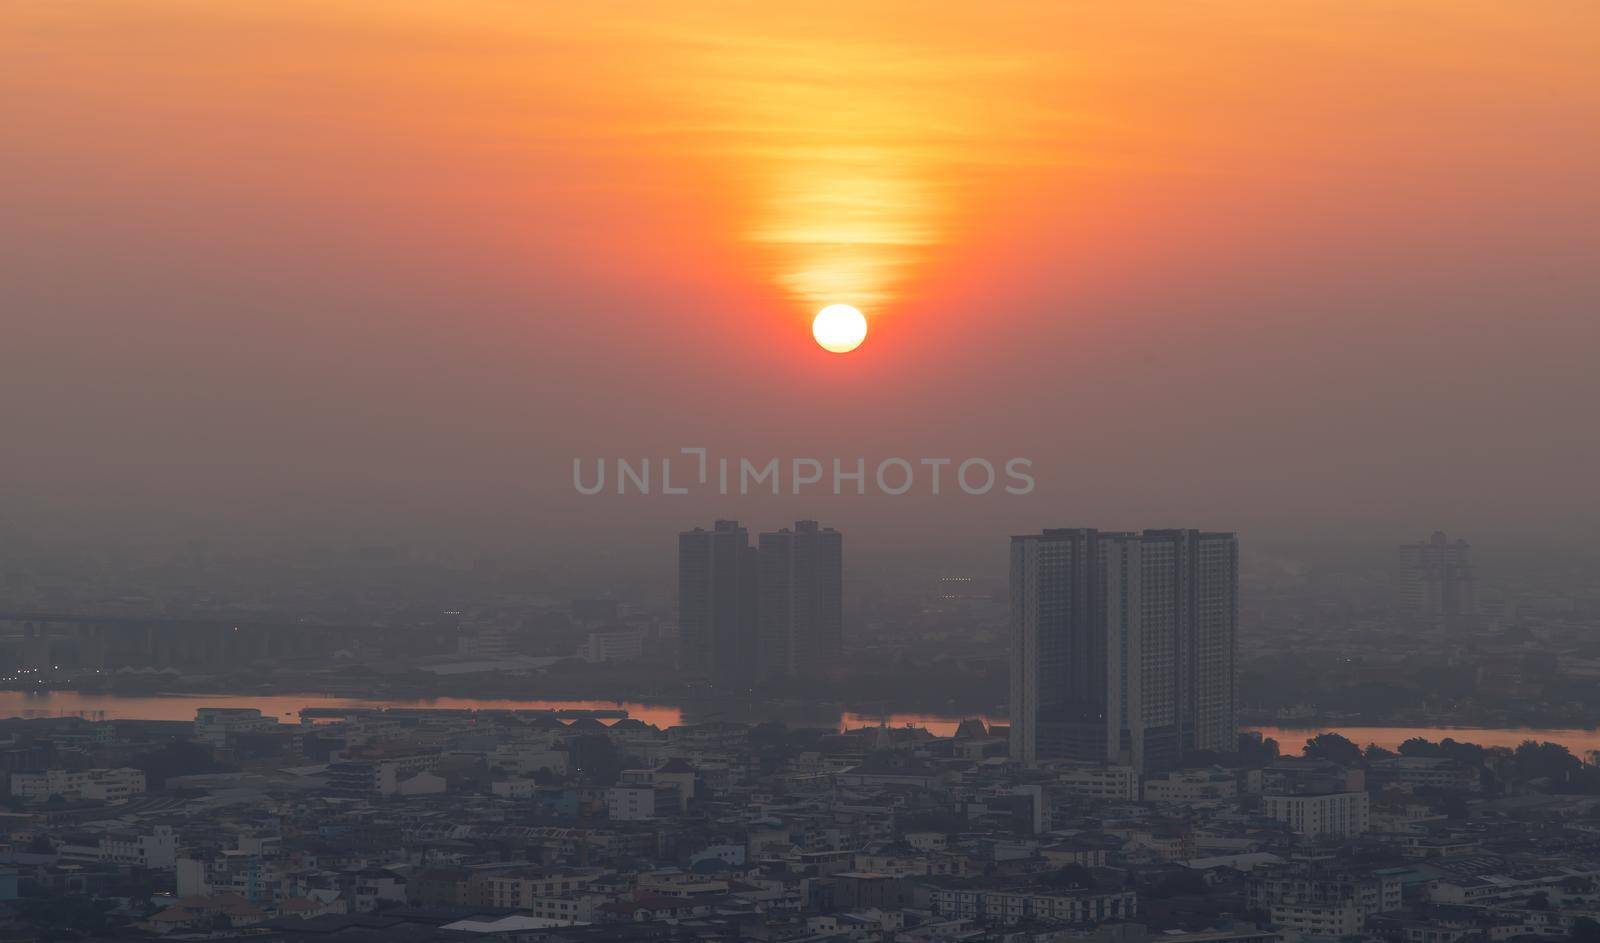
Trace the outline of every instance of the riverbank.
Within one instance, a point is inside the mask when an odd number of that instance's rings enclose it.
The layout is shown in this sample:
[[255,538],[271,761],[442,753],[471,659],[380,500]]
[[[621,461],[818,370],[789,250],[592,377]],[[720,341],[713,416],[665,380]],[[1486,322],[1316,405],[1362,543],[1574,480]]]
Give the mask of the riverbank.
[[[128,695],[65,691],[18,692],[0,691],[0,718],[80,717],[91,720],[144,720],[193,721],[197,708],[209,706],[255,708],[286,723],[298,722],[302,709],[313,709],[319,712],[358,709],[522,710],[528,711],[615,712],[661,727],[717,721],[752,723],[777,720],[795,726],[841,729],[878,725],[923,727],[940,736],[949,736],[969,715],[893,711],[863,712],[816,706],[720,699],[672,704],[637,700],[461,697],[393,698],[355,698],[323,693],[275,694],[217,694],[174,692]],[[602,717],[609,724],[613,717]]]
[[[752,723],[779,721],[793,725],[839,729],[878,725],[923,727],[939,736],[951,736],[962,721],[974,716],[988,723],[1004,723],[1004,718],[991,715],[897,710],[854,711],[832,707],[746,699],[712,698],[674,703],[637,699],[595,699],[468,697],[366,698],[324,693],[227,694],[180,692],[125,694],[72,691],[0,691],[0,718],[81,717],[92,720],[147,720],[192,721],[199,706],[254,707],[287,723],[298,722],[303,708],[325,711],[394,708],[424,709],[618,712],[660,727],[716,721]],[[1514,747],[1527,740],[1557,742],[1579,757],[1600,748],[1600,730],[1589,728],[1327,725],[1245,727],[1277,741],[1284,754],[1298,754],[1307,739],[1324,732],[1337,733],[1364,747],[1370,743],[1393,751],[1405,740],[1418,737],[1436,742],[1447,737],[1488,747]]]

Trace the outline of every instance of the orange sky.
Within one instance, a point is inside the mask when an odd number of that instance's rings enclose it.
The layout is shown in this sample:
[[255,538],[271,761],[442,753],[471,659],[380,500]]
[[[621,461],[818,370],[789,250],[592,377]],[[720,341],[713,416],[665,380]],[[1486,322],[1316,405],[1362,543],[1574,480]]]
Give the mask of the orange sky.
[[[29,461],[6,482],[12,495],[160,510],[175,498],[245,514],[316,500],[386,518],[398,508],[493,517],[482,496],[582,527],[597,508],[573,506],[565,472],[574,454],[658,454],[701,442],[756,454],[1028,454],[1045,467],[1037,503],[965,511],[968,526],[1012,529],[1094,492],[1081,514],[1289,520],[1416,514],[1431,521],[1564,514],[1600,450],[1573,430],[1595,398],[1600,11],[1592,2],[1014,3],[630,3],[14,0],[0,9],[0,310],[9,338],[0,419]],[[843,358],[817,351],[806,330],[817,307],[855,303],[873,323],[866,346]],[[1430,463],[1464,468],[1441,489]]]

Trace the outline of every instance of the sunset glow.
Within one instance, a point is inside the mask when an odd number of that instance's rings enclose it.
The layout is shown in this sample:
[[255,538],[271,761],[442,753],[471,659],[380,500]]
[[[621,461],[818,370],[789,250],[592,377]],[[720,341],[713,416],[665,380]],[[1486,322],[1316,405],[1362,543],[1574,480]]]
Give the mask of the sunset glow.
[[[879,442],[886,414],[908,435],[907,454],[1035,452],[1071,464],[1071,442],[1096,441],[1137,468],[1195,459],[1218,477],[1165,485],[1175,507],[1204,492],[1210,511],[1259,501],[1265,478],[1326,492],[1355,442],[1381,447],[1392,484],[1349,498],[1361,514],[1397,505],[1403,478],[1446,446],[1501,428],[1495,451],[1457,450],[1471,472],[1428,491],[1442,506],[1480,507],[1485,482],[1531,506],[1555,490],[1498,487],[1543,455],[1551,468],[1579,470],[1589,439],[1537,435],[1522,416],[1577,429],[1592,373],[1597,139],[1594,4],[1259,2],[1072,4],[633,2],[575,4],[229,0],[23,1],[0,11],[0,101],[7,194],[3,273],[12,394],[0,408],[24,455],[15,483],[79,506],[73,482],[238,505],[221,487],[294,452],[346,458],[292,468],[277,494],[333,494],[372,462],[408,471],[374,507],[404,501],[458,472],[417,460],[416,436],[505,454],[470,491],[526,499],[527,481],[561,480],[562,456],[666,450],[731,429],[750,430],[751,452],[783,454],[814,440],[851,455]],[[843,301],[867,314],[872,337],[849,356],[818,361],[809,330],[819,309]],[[101,463],[96,433],[159,452],[162,473]],[[1120,468],[1082,487],[1144,509],[1154,499]],[[1459,376],[1501,377],[1463,391],[1419,380],[1417,357]],[[1175,408],[1167,438],[1138,435],[1145,407]],[[809,401],[784,396],[822,362],[835,374]],[[966,416],[960,443],[939,440],[927,415]],[[1026,412],[1001,398],[1027,387],[1043,391]],[[645,399],[686,426],[664,426],[638,407]],[[1279,444],[1266,455],[1239,448],[1254,433]],[[23,405],[50,396],[48,417]],[[1024,415],[1055,417],[1027,432]]]

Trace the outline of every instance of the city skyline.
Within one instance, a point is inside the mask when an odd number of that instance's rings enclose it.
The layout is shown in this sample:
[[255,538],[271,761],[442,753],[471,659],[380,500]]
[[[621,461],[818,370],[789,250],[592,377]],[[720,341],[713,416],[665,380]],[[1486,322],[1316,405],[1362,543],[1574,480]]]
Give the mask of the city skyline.
[[1593,0],[1131,0],[1107,5],[1038,0],[587,0],[8,0],[0,15],[0,941],[313,943],[1600,943],[1600,433],[1600,5]]

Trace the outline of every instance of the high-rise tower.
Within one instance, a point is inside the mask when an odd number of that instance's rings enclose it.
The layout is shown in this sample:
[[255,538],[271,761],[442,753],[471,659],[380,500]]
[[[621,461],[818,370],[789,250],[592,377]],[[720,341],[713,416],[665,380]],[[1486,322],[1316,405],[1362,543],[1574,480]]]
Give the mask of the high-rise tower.
[[1149,769],[1171,766],[1190,750],[1233,750],[1236,736],[1235,647],[1237,619],[1237,544],[1235,535],[1184,530],[1148,530],[1141,533],[1101,532],[1091,529],[1062,529],[1012,538],[1011,753],[1025,762],[1056,757],[1124,762]]
[[1464,540],[1449,541],[1444,532],[1435,532],[1428,541],[1402,545],[1399,549],[1398,605],[1403,612],[1417,620],[1448,626],[1459,617],[1474,615],[1478,610],[1474,568],[1471,559],[1471,546]]
[[797,521],[794,528],[760,534],[758,547],[759,595],[758,613],[761,672],[767,675],[817,675],[838,661],[842,651],[842,534],[831,528],[822,528],[814,521]]
[[725,686],[745,685],[754,679],[757,655],[756,610],[756,549],[750,545],[748,532],[735,521],[716,521],[712,530],[697,528],[679,534],[679,617],[680,667],[685,673]]

